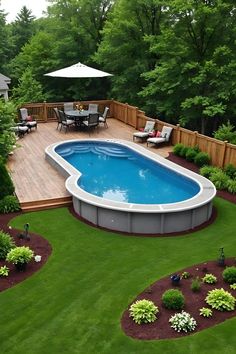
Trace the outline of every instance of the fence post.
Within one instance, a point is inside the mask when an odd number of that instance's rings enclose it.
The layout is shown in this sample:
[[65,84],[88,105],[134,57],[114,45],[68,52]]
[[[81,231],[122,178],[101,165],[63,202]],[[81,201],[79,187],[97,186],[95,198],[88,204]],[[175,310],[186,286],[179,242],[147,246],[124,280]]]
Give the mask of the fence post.
[[124,121],[126,125],[128,121],[128,103],[125,103],[125,114]]
[[220,161],[220,165],[219,167],[223,168],[224,166],[226,151],[228,141],[224,141],[224,142],[222,146],[221,156]]
[[180,129],[180,124],[176,124],[176,128],[177,134],[176,133],[177,137],[177,143],[180,143],[180,132],[181,134]]
[[197,145],[196,143],[197,141],[197,137],[198,131],[194,131],[194,136],[193,143],[193,147]]
[[45,100],[43,103],[43,118],[46,123],[47,121],[47,104]]

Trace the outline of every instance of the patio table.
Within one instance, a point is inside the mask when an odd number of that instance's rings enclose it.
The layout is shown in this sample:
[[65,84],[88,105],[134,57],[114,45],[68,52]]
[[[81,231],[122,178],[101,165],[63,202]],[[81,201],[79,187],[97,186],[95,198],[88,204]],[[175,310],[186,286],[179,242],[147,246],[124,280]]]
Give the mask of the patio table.
[[90,113],[99,113],[97,112],[96,112],[88,110],[70,110],[65,112],[65,114],[71,118],[69,119],[73,119],[75,120],[75,124],[80,128],[84,120],[88,117]]

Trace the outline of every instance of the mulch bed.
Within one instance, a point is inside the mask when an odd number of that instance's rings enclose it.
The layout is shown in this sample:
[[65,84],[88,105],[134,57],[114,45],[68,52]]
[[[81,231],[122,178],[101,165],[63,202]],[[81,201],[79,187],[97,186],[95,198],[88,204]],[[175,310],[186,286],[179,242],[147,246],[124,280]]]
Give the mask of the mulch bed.
[[[46,262],[52,251],[52,248],[48,241],[41,236],[33,233],[29,231],[30,240],[20,239],[16,236],[22,232],[22,230],[18,230],[11,228],[7,226],[8,222],[14,217],[21,214],[19,213],[13,213],[9,214],[0,214],[0,229],[6,232],[12,236],[17,246],[27,246],[33,250],[35,255],[39,255],[42,257],[40,262],[35,262],[34,259],[28,263],[25,271],[17,271],[14,265],[5,261],[0,261],[0,267],[6,264],[10,271],[8,277],[1,277],[0,282],[0,292],[9,288],[20,282],[27,278],[40,269]],[[23,224],[22,227],[23,230]]]
[[[199,173],[199,168],[193,163],[189,162],[185,159],[181,157],[174,155],[171,151],[168,156],[167,159],[175,163],[196,173]],[[236,204],[236,195],[234,195],[230,193],[227,191],[217,191],[217,196],[218,196],[231,202],[235,204]]]
[[[223,288],[232,293],[233,296],[236,296],[236,290],[232,290],[229,285],[222,278],[222,272],[225,268],[218,265],[218,261],[208,261],[208,262],[196,265],[179,271],[178,274],[182,275],[182,272],[187,271],[192,275],[189,279],[181,279],[179,286],[173,286],[171,282],[170,276],[160,279],[142,292],[132,303],[137,300],[146,299],[153,301],[158,306],[159,310],[156,321],[152,323],[139,325],[135,323],[131,317],[129,317],[129,312],[127,309],[124,313],[121,320],[121,326],[126,335],[136,339],[148,340],[177,338],[182,337],[213,326],[235,316],[236,314],[236,310],[227,312],[224,312],[213,310],[213,317],[207,318],[199,315],[199,309],[203,307],[210,307],[205,301],[208,291],[217,288]],[[197,321],[197,327],[193,332],[185,333],[179,333],[170,327],[169,318],[176,313],[181,311],[165,309],[161,301],[162,295],[166,290],[176,288],[182,291],[185,297],[185,305],[183,310],[189,313]],[[191,289],[191,282],[197,275],[200,278],[204,277],[205,273],[213,273],[217,278],[217,284],[210,284],[202,283],[201,289],[198,293],[194,293]],[[230,258],[225,261],[225,266],[230,266],[235,265],[235,258]]]

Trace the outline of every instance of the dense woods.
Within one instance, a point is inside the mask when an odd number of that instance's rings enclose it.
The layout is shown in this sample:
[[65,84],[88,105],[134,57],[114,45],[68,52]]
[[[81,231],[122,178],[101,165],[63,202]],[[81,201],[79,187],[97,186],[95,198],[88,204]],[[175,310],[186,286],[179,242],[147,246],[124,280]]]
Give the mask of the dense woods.
[[[52,101],[61,101],[112,98],[137,106],[150,115],[174,123],[211,135],[222,124],[236,124],[236,17],[236,9],[234,0],[114,0],[50,0],[44,17],[36,19],[28,8],[23,7],[13,23],[6,23],[6,16],[0,5],[0,73],[10,77],[12,81],[10,97],[18,104],[25,102]],[[79,62],[113,73],[112,78],[94,79],[66,79],[45,77],[45,73]]]

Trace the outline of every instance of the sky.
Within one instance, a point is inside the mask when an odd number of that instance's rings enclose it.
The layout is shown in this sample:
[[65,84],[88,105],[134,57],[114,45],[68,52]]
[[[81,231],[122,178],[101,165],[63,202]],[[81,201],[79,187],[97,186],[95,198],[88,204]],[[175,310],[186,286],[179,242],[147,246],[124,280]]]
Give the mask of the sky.
[[37,18],[42,16],[42,11],[46,10],[49,3],[45,0],[0,0],[0,5],[1,3],[0,9],[5,11],[3,12],[8,13],[6,19],[8,23],[14,21],[16,16],[20,11],[23,6],[25,6],[32,11],[32,14]]

